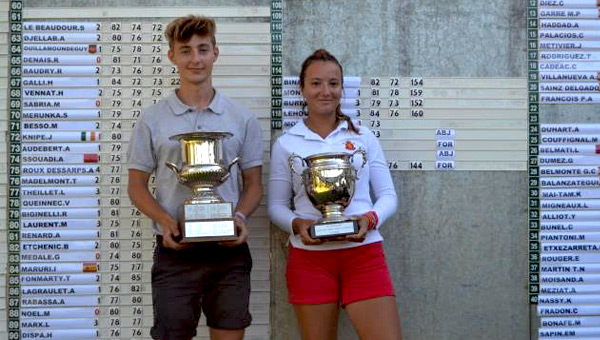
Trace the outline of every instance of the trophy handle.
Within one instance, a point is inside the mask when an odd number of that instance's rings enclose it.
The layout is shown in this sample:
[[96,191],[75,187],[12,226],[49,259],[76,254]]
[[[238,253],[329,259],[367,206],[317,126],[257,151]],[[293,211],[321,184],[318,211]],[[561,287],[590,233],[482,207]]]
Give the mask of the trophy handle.
[[175,173],[179,182],[182,182],[182,179],[179,174],[180,170],[178,167],[178,166],[171,162],[166,162],[165,165]]
[[290,156],[288,161],[289,167],[293,174],[295,174],[299,176],[301,176],[300,174],[295,171],[294,164],[294,159],[297,158],[301,160],[302,165],[305,165],[306,163],[307,162],[303,158],[296,154],[292,153]]
[[350,155],[350,159],[352,160],[356,154],[357,153],[361,153],[363,162],[361,166],[361,168],[364,168],[368,160],[366,151],[362,148],[359,148]]
[[240,158],[241,157],[237,157],[232,160],[227,169],[228,169],[228,173],[224,176],[222,180],[223,182],[225,181],[230,177],[231,173],[231,169],[233,165],[239,162]]

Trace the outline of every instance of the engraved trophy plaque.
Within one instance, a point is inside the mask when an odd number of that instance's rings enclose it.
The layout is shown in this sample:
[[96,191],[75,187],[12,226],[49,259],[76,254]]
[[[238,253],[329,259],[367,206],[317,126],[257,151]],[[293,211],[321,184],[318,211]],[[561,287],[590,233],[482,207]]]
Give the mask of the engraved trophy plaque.
[[356,153],[361,153],[363,161],[361,168],[367,163],[367,155],[365,150],[361,148],[352,153],[324,153],[312,155],[305,158],[292,154],[289,158],[289,166],[292,172],[298,175],[293,166],[295,158],[299,158],[306,167],[300,176],[308,197],[313,205],[322,212],[323,218],[308,230],[311,238],[324,239],[353,234],[357,233],[359,229],[357,221],[343,216],[344,209],[349,205],[354,193],[357,171],[352,164],[352,160]]
[[230,137],[233,134],[226,132],[192,132],[171,136],[169,140],[177,140],[181,143],[183,164],[181,168],[171,162],[165,163],[176,175],[180,183],[187,186],[193,190],[194,195],[185,200],[180,215],[180,225],[182,229],[182,242],[220,241],[235,240],[239,236],[233,220],[233,206],[231,202],[226,202],[213,189],[229,179],[231,167],[240,159],[236,158],[227,166],[223,164],[223,139]]

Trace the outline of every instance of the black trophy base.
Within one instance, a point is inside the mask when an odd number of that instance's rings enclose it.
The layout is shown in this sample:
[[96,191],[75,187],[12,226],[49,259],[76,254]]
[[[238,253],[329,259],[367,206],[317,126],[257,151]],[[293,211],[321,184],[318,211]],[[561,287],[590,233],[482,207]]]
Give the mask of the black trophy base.
[[233,219],[214,219],[210,220],[191,220],[185,221],[182,225],[182,242],[188,243],[191,242],[207,242],[228,241],[237,240],[238,236],[238,231],[234,223]]
[[318,239],[329,239],[358,233],[359,230],[358,221],[354,220],[348,220],[344,221],[320,222],[312,226],[309,230],[309,234],[311,238]]

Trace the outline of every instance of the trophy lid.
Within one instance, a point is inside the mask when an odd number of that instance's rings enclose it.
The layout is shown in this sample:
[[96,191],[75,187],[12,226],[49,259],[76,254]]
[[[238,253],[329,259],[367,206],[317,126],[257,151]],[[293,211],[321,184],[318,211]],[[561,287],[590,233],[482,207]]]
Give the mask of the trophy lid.
[[215,140],[227,138],[232,136],[233,134],[229,132],[219,131],[200,131],[196,132],[192,132],[179,134],[169,137],[170,140],[175,140],[179,141],[181,140],[185,141],[194,140]]

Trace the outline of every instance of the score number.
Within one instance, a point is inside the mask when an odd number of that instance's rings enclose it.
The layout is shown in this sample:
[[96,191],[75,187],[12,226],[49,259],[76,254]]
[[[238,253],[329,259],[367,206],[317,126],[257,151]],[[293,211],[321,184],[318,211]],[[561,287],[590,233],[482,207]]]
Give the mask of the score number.
[[[422,161],[410,161],[408,164],[408,170],[423,170],[424,166]],[[388,169],[391,170],[400,170],[401,166],[401,162],[397,160],[392,160],[387,162],[388,164]]]
[[422,88],[424,84],[423,78],[419,77],[412,77],[410,80],[411,87],[409,91],[410,97],[410,101],[411,111],[410,115],[414,118],[424,118],[424,111],[422,108],[424,105],[424,101],[423,96],[424,92]]
[[409,164],[409,170],[423,170],[424,168],[422,161],[410,161]]

